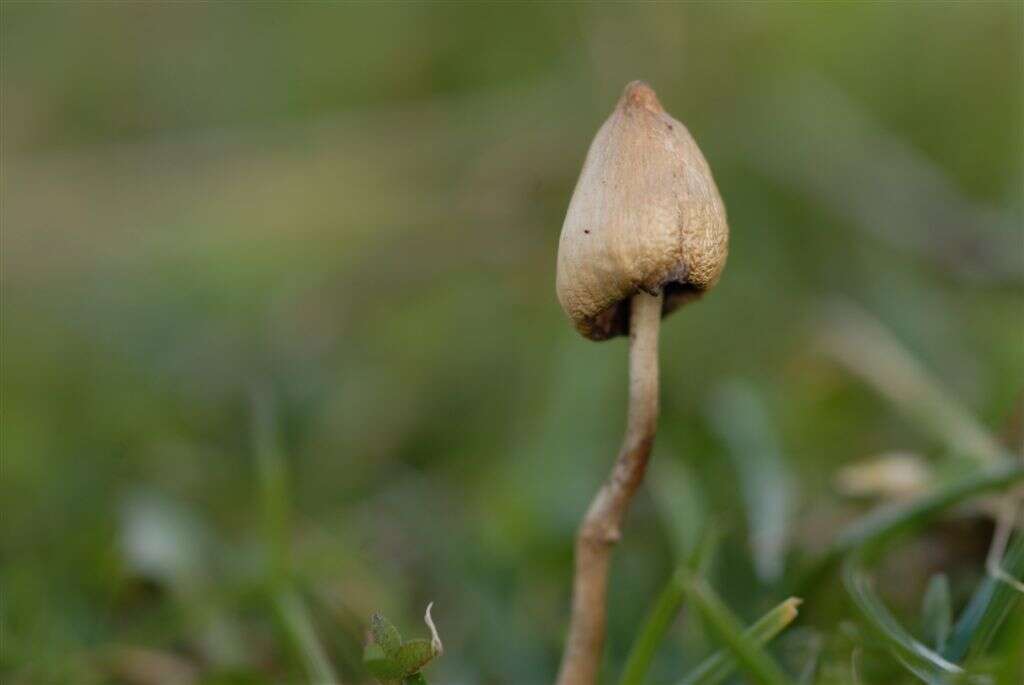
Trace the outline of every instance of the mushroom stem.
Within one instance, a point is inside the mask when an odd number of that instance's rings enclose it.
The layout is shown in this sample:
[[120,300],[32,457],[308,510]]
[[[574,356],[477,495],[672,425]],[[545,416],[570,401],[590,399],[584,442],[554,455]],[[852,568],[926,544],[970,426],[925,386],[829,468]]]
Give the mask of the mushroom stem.
[[578,531],[575,550],[575,570],[569,633],[556,685],[593,685],[597,682],[605,635],[607,587],[612,546],[621,538],[621,526],[630,501],[643,479],[656,432],[658,412],[658,339],[663,301],[662,293],[653,296],[641,291],[632,297],[630,305],[630,344],[629,401],[626,431],[611,474],[593,499]]

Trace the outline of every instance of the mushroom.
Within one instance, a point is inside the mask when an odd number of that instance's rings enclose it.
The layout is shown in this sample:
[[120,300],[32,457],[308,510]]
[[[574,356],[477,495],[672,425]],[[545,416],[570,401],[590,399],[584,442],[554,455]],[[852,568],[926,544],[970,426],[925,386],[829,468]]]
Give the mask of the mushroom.
[[658,411],[658,337],[661,318],[715,286],[724,266],[728,247],[728,229],[724,207],[705,159],[685,126],[665,112],[652,88],[640,80],[627,85],[617,105],[592,142],[568,209],[559,244],[556,285],[559,302],[578,331],[591,340],[605,340],[629,332],[630,345],[628,414],[625,435],[611,474],[592,502],[577,533],[571,621],[557,683],[561,685],[593,685],[597,680],[605,634],[607,585],[611,548],[620,537],[620,528],[630,501],[643,478],[656,431]]

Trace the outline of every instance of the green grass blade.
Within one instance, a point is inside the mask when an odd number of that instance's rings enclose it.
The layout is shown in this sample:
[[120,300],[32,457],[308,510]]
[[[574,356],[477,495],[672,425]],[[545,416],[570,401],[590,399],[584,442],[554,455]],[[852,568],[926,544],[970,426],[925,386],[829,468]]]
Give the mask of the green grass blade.
[[317,636],[304,601],[292,586],[289,561],[288,532],[290,525],[290,506],[286,463],[278,443],[271,401],[267,394],[258,391],[253,397],[253,424],[252,429],[259,488],[260,512],[262,516],[264,543],[270,553],[269,585],[275,606],[285,630],[301,656],[312,682],[325,685],[334,685],[339,682],[324,649]]
[[840,533],[824,554],[811,564],[798,584],[801,589],[811,584],[844,556],[858,547],[875,546],[896,535],[913,528],[945,509],[976,495],[986,492],[1001,490],[1024,480],[1024,465],[1017,463],[1004,463],[983,470],[909,502],[881,506],[855,522]]
[[677,579],[678,573],[676,573],[660,594],[645,621],[642,629],[633,643],[620,680],[620,685],[642,685],[655,654],[669,628],[683,605],[685,594],[681,584]]
[[733,654],[739,667],[743,670],[755,681],[764,685],[785,685],[791,682],[781,670],[772,657],[753,639],[744,633],[742,626],[737,618],[721,599],[703,579],[690,576],[684,580],[684,588],[689,599],[699,611],[712,632],[718,637]]
[[371,619],[371,632],[376,643],[383,651],[387,657],[393,657],[401,647],[403,642],[401,635],[395,626],[382,615],[376,612]]
[[[1021,601],[1021,593],[1001,580],[989,575],[980,585],[955,625],[946,649],[943,653],[946,658],[959,661],[973,657],[983,652],[989,645],[1006,618]],[[1024,535],[1018,535],[1008,548],[1002,563],[1003,569],[1014,578],[1024,581]]]
[[272,581],[279,582],[289,575],[288,531],[290,527],[290,500],[286,459],[281,453],[271,399],[266,391],[255,391],[252,400],[252,442],[255,455],[263,542],[269,552]]
[[[918,677],[930,683],[943,683],[963,673],[963,669],[954,662],[949,653],[941,654],[920,643],[901,626],[874,591],[865,568],[865,560],[876,558],[884,544],[897,534],[926,520],[934,514],[975,494],[1008,486],[1024,479],[1024,469],[1019,464],[1005,463],[948,486],[908,504],[887,507],[877,510],[852,526],[839,536],[828,557],[846,553],[842,576],[843,582],[856,607],[874,631],[880,636],[899,662]],[[1017,563],[1008,555],[1007,563]],[[956,644],[956,633],[949,643]]]
[[824,648],[823,640],[815,639],[811,645],[807,659],[798,679],[798,685],[812,685],[818,681],[818,676],[821,665],[822,655]]
[[1008,647],[999,655],[995,656],[993,667],[993,675],[996,683],[1024,683],[1024,649],[1020,649],[1019,645],[1024,645],[1024,611],[1016,611],[1009,615],[1006,624],[1001,630],[999,643]]
[[704,576],[717,546],[718,536],[713,526],[709,526],[702,535],[685,566],[676,571],[656,600],[630,650],[620,681],[620,685],[642,685],[655,655],[673,621],[681,609],[685,598],[684,582],[691,574]]
[[915,639],[901,626],[875,592],[865,569],[862,550],[857,550],[848,557],[843,566],[843,582],[855,605],[869,625],[899,661],[916,675],[929,683],[940,684],[948,677],[962,674],[962,669]]
[[707,526],[707,506],[702,488],[684,463],[659,449],[658,454],[653,461],[651,473],[647,480],[661,519],[666,527],[676,559],[681,560],[688,559],[700,541]]
[[749,384],[737,381],[722,386],[714,395],[710,410],[710,421],[716,432],[727,447],[727,452],[736,470],[746,511],[751,551],[758,578],[764,582],[776,582],[783,572],[793,496],[793,477],[761,399]]
[[922,603],[922,632],[926,639],[935,649],[941,653],[948,638],[952,622],[952,614],[950,590],[948,579],[945,574],[936,574],[929,581]]
[[325,651],[318,639],[306,606],[303,600],[294,590],[287,588],[278,591],[275,597],[275,603],[285,627],[291,637],[293,643],[299,648],[311,682],[321,685],[340,685]]
[[[797,598],[789,598],[763,616],[745,631],[745,635],[760,646],[772,640],[794,621],[798,614],[798,607],[801,601]],[[678,685],[715,685],[726,679],[737,667],[736,659],[727,651],[721,650],[706,659],[681,681]]]

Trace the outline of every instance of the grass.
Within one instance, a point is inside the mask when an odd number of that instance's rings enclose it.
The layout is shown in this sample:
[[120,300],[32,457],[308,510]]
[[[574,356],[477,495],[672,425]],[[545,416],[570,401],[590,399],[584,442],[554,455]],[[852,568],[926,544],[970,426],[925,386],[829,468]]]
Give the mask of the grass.
[[900,534],[926,524],[941,512],[954,505],[979,494],[1008,489],[1024,480],[1024,465],[1010,462],[980,471],[911,501],[880,507],[848,526],[838,534],[825,552],[811,564],[807,574],[808,579],[812,579],[829,568],[847,554],[862,547],[873,548]]
[[842,572],[844,585],[855,605],[870,627],[905,668],[926,682],[937,685],[950,676],[960,676],[963,672],[962,668],[944,658],[934,650],[915,639],[894,617],[874,591],[860,555],[854,552],[844,563]]
[[[990,573],[977,590],[950,633],[950,598],[944,576],[932,580],[924,599],[925,627],[932,635],[932,646],[921,643],[900,624],[873,589],[867,566],[900,536],[928,524],[945,510],[979,495],[1007,490],[1024,481],[1024,464],[1008,457],[966,411],[946,398],[943,391],[877,323],[868,321],[864,315],[847,313],[842,320],[833,320],[829,327],[837,356],[880,388],[899,405],[922,407],[908,411],[953,448],[968,448],[977,463],[974,472],[907,502],[881,506],[846,527],[805,571],[797,587],[815,586],[836,563],[842,562],[841,576],[846,591],[869,627],[906,670],[925,682],[937,685],[965,674],[964,660],[983,654],[1019,599],[1019,591]],[[738,622],[689,562],[677,571],[652,608],[628,656],[620,685],[643,685],[658,646],[687,598],[695,602],[715,634],[728,646],[742,668],[758,682],[786,682],[786,677],[760,646],[796,616],[780,622],[778,614],[767,616],[742,634]],[[748,456],[771,447],[767,429],[749,427],[758,411],[750,395],[733,388],[728,396],[721,396],[715,416],[720,433],[737,436],[733,451]],[[685,682],[716,682],[727,674],[731,664],[724,655],[716,655],[697,668]],[[1019,580],[1024,574],[1024,536],[1015,537],[1001,562],[1008,577]],[[746,500],[754,506],[751,530],[757,532],[779,507],[755,507],[761,496],[748,487]],[[739,472],[781,471],[780,459],[775,456],[764,466],[739,459]],[[757,478],[757,482],[775,482],[786,477]],[[777,494],[784,494],[784,488],[772,487]],[[851,348],[849,337],[859,341]],[[737,421],[742,429],[732,432]]]
[[308,681],[320,685],[335,685],[340,682],[325,649],[321,643],[304,599],[295,586],[291,569],[290,528],[291,519],[287,467],[279,446],[274,411],[270,396],[264,391],[253,392],[252,409],[252,436],[258,477],[260,512],[263,522],[263,538],[268,556],[268,590],[282,627],[304,664]]
[[713,560],[719,536],[712,524],[704,529],[703,537],[695,546],[686,564],[674,573],[654,603],[634,641],[626,661],[620,681],[620,685],[642,685],[655,655],[671,625],[676,619],[686,597],[686,581],[692,575],[705,575]]
[[[745,631],[744,636],[758,645],[764,645],[776,637],[797,618],[797,608],[801,601],[796,598],[789,598],[760,618]],[[737,667],[736,658],[726,651],[722,650],[710,656],[693,669],[683,680],[679,681],[679,685],[716,685],[728,678]]]
[[728,649],[734,657],[739,668],[756,682],[765,685],[785,685],[792,682],[784,673],[772,657],[766,653],[753,633],[744,631],[738,619],[708,584],[702,578],[691,576],[684,580],[684,590],[708,625],[710,630]]
[[[1008,616],[1021,605],[1021,589],[1010,586],[1006,581],[989,574],[980,584],[952,630],[947,647],[941,651],[946,658],[958,661],[968,661],[985,653]],[[1009,546],[1001,563],[1004,572],[1019,582],[1024,581],[1024,535],[1018,534]]]

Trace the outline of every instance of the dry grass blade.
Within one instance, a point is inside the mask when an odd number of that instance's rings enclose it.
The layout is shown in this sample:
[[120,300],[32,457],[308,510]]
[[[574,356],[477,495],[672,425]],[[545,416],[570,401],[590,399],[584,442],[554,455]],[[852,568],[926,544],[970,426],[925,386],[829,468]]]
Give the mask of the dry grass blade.
[[956,453],[972,458],[981,464],[990,464],[1005,458],[1007,453],[984,427],[945,389],[928,372],[881,323],[865,311],[847,301],[833,304],[822,323],[820,340],[826,352],[846,368],[872,386],[897,408]]

